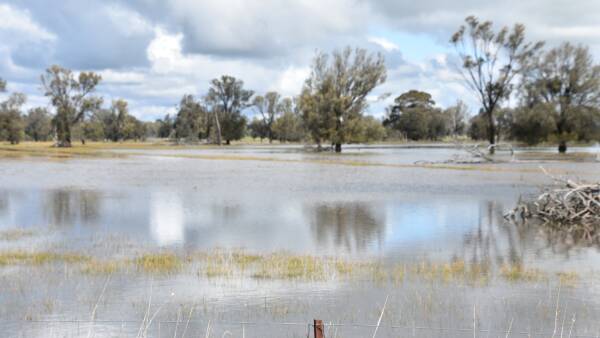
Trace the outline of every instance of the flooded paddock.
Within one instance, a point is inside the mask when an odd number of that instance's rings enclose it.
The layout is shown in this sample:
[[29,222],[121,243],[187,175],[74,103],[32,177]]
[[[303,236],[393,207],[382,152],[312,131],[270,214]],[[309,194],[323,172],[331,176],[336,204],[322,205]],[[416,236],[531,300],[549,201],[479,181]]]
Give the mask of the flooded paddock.
[[[121,156],[104,158],[1,158],[0,169],[0,330],[10,337],[78,337],[82,336],[215,337],[306,337],[314,317],[324,320],[326,337],[371,337],[381,316],[377,337],[463,337],[548,336],[595,337],[600,333],[600,288],[597,268],[600,257],[597,247],[531,226],[518,226],[504,221],[503,213],[514,206],[521,195],[534,193],[552,181],[538,170],[540,165],[553,173],[593,181],[600,181],[600,163],[591,160],[571,161],[527,155],[531,150],[517,150],[516,155],[505,154],[503,163],[431,166],[413,165],[418,161],[443,161],[456,153],[452,148],[350,147],[342,155],[305,153],[300,147],[259,147],[214,149],[114,150]],[[595,153],[594,147],[571,151]],[[550,153],[545,149],[535,149],[535,153]]]

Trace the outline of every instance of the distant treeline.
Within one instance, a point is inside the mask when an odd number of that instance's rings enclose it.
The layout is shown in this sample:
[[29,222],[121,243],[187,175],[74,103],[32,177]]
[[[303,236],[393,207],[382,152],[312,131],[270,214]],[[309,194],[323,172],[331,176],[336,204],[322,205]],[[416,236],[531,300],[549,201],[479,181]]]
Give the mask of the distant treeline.
[[[495,144],[500,140],[513,140],[533,145],[543,142],[556,142],[560,152],[566,151],[568,141],[600,141],[600,65],[596,64],[587,47],[567,43],[545,50],[543,42],[526,42],[524,25],[518,24],[495,31],[491,22],[468,17],[450,40],[462,62],[461,73],[467,88],[479,99],[479,114],[469,118],[467,105],[462,101],[444,109],[437,107],[431,95],[425,91],[413,90],[398,95],[382,120],[363,114],[368,106],[367,97],[375,87],[385,82],[387,72],[382,54],[372,54],[363,49],[346,49],[328,54],[318,53],[313,61],[311,72],[299,94],[294,97],[284,97],[273,91],[260,95],[244,87],[243,81],[227,75],[212,80],[207,93],[197,97],[187,94],[181,98],[177,113],[152,122],[142,122],[129,114],[126,100],[115,100],[106,108],[102,99],[93,94],[102,77],[92,72],[82,72],[75,76],[70,70],[57,66],[50,67],[41,77],[42,87],[53,108],[53,113],[45,108],[34,108],[23,114],[24,94],[14,93],[0,105],[0,140],[16,143],[24,139],[39,141],[53,139],[58,146],[70,146],[73,139],[118,141],[125,140],[142,140],[148,137],[169,138],[177,142],[229,143],[247,136],[264,140],[286,142],[315,142],[318,146],[329,145],[340,152],[344,143],[374,142],[384,140],[440,140],[446,137],[467,137]],[[0,79],[0,90],[4,91],[6,83]],[[249,121],[246,117],[249,113],[255,117]],[[377,100],[388,98],[388,93]]]

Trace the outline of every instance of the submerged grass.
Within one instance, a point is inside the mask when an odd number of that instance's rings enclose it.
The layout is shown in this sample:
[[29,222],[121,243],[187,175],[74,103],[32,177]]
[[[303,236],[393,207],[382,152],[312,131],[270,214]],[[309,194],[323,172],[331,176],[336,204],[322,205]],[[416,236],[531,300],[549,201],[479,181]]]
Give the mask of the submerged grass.
[[34,236],[35,233],[31,230],[21,229],[8,229],[10,230],[6,230],[0,231],[0,241],[17,241],[26,238]]
[[58,262],[71,263],[80,263],[88,261],[90,258],[87,256],[75,253],[57,253],[44,251],[42,252],[30,252],[19,250],[9,251],[0,252],[0,266],[11,265],[33,265],[35,266]]
[[399,264],[389,264],[376,260],[356,260],[337,257],[300,255],[284,252],[264,254],[248,253],[241,251],[224,251],[198,252],[182,256],[172,252],[145,253],[133,258],[107,258],[101,259],[77,253],[31,252],[20,250],[0,252],[0,267],[14,265],[40,266],[55,263],[76,264],[82,274],[97,275],[110,275],[118,273],[138,273],[164,275],[195,271],[199,278],[243,279],[248,278],[260,280],[321,281],[341,280],[350,281],[365,281],[380,284],[390,283],[397,286],[407,281],[421,281],[431,283],[455,283],[482,286],[486,285],[495,277],[508,282],[520,283],[525,282],[546,282],[554,278],[566,286],[576,286],[580,277],[576,273],[570,272],[548,273],[538,269],[525,267],[521,264],[505,264],[494,270],[490,264],[472,263],[457,259],[444,263],[424,261]]
[[500,276],[506,280],[512,282],[522,282],[520,281],[534,282],[545,281],[549,279],[548,274],[538,269],[526,268],[520,264],[516,264],[510,265],[506,264],[501,266],[500,271]]
[[131,261],[127,260],[103,260],[91,259],[85,263],[81,269],[81,273],[92,275],[111,275],[116,273],[125,271],[127,267],[131,266]]
[[167,274],[176,272],[180,270],[183,264],[182,260],[179,257],[172,253],[149,253],[135,259],[135,264],[139,271],[150,273],[154,273]]

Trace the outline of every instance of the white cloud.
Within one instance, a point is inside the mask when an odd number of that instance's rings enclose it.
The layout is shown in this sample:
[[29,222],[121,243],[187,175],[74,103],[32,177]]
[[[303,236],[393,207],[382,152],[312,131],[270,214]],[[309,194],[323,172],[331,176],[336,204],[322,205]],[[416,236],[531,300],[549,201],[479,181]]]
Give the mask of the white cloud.
[[25,38],[33,40],[52,40],[56,39],[56,36],[42,27],[32,19],[28,11],[15,8],[7,4],[0,4],[0,31],[2,31],[6,34],[25,34],[20,38]]
[[[414,89],[429,91],[440,105],[452,104],[457,98],[466,99],[475,111],[477,104],[457,73],[455,56],[447,49],[449,36],[462,23],[465,16],[471,14],[494,21],[496,26],[521,22],[527,25],[527,38],[548,40],[551,46],[565,40],[588,44],[597,56],[600,52],[600,28],[597,18],[600,8],[600,1],[580,0],[541,0],[519,1],[463,0],[451,2],[443,0],[288,0],[224,0],[218,1],[168,0],[58,1],[49,6],[46,0],[4,0],[0,8],[0,75],[9,80],[9,89],[24,91],[38,103],[43,103],[39,88],[39,74],[50,64],[57,63],[76,70],[98,70],[104,79],[98,91],[108,100],[121,97],[129,100],[131,109],[137,116],[152,119],[162,112],[171,111],[183,94],[204,95],[210,80],[223,74],[235,76],[245,81],[245,86],[260,93],[275,89],[285,95],[297,95],[306,79],[315,49],[326,52],[349,45],[384,52],[388,66],[388,81],[372,93],[370,113],[381,114],[385,106],[403,91]],[[386,91],[393,94],[384,103],[374,99]]]
[[380,37],[377,37],[371,36],[367,38],[368,41],[377,45],[384,49],[384,50],[389,52],[392,51],[400,50],[400,47],[396,44],[384,38]]

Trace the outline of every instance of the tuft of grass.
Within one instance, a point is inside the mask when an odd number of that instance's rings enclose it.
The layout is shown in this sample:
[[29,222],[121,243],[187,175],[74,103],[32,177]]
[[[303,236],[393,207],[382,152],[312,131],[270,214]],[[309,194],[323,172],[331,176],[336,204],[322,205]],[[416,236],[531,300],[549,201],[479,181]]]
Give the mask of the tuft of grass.
[[292,279],[315,280],[326,279],[325,266],[325,261],[316,257],[298,255],[298,256],[282,253],[275,253],[263,257],[258,263],[259,267],[251,276],[255,278],[266,279]]
[[96,275],[108,275],[116,273],[121,271],[131,263],[129,261],[115,260],[110,260],[104,261],[92,259],[85,263],[81,269],[81,272],[85,274]]
[[204,275],[209,278],[222,277],[229,277],[233,275],[233,271],[231,267],[226,265],[220,264],[210,264],[204,268]]
[[174,254],[170,253],[153,253],[151,254],[145,254],[135,260],[135,264],[139,270],[148,273],[163,273],[167,274],[176,272],[180,270],[182,266],[182,260]]
[[580,277],[579,276],[576,272],[558,272],[556,274],[558,278],[561,285],[572,287],[575,287],[579,281]]
[[41,252],[27,252],[25,251],[17,250],[15,251],[10,251],[0,252],[0,266],[24,264],[29,265],[43,265],[57,262],[72,263],[80,263],[88,261],[90,257],[74,253],[65,253]]
[[22,229],[12,229],[8,230],[0,231],[0,241],[16,241],[20,240],[24,238],[31,237],[34,235],[34,232],[30,230]]
[[543,281],[548,279],[547,274],[540,270],[536,269],[531,269],[523,267],[521,264],[515,264],[511,265],[505,264],[500,267],[500,276],[504,278],[505,280],[513,282],[523,281],[534,282]]

